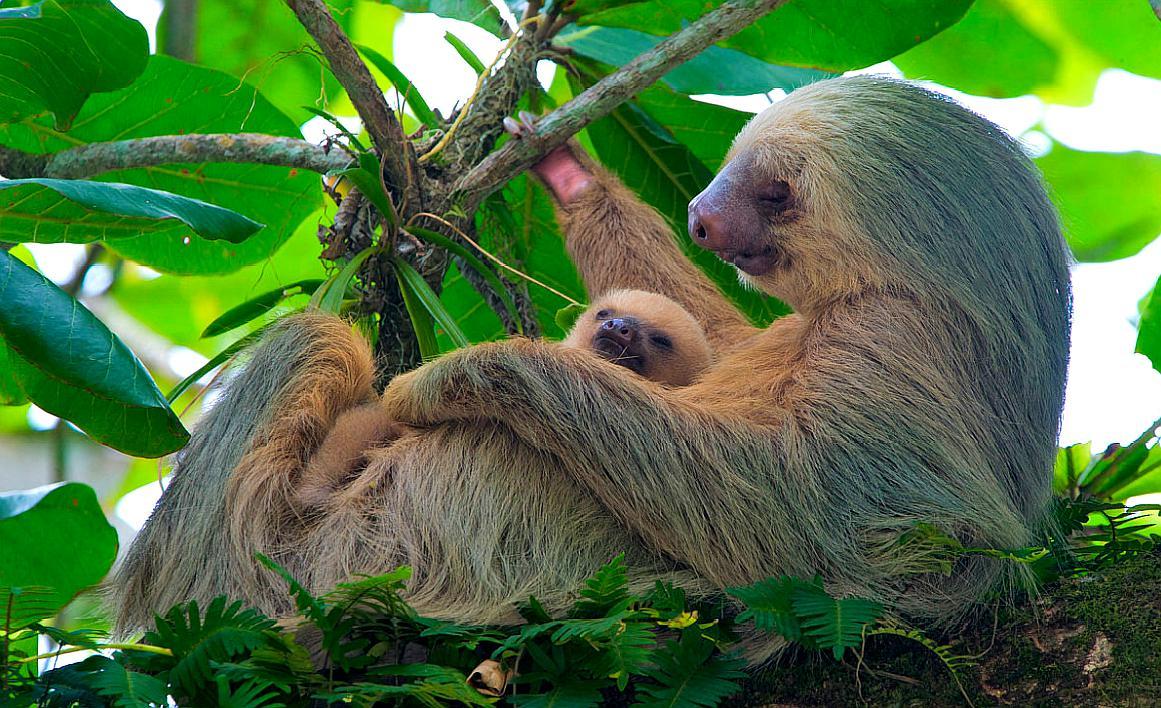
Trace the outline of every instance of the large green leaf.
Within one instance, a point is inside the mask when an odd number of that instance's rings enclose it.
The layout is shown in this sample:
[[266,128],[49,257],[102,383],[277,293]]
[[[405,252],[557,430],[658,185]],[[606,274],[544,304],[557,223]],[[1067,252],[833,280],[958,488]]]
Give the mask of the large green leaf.
[[11,361],[11,356],[6,345],[0,339],[0,405],[5,406],[19,405],[27,402],[27,399],[16,380]]
[[[973,0],[879,0],[873,3],[862,0],[793,0],[721,44],[741,51],[771,63],[833,71],[861,68],[890,58],[935,35],[952,25],[964,15]],[[603,2],[590,3],[583,0],[575,4],[580,23],[636,29],[659,35],[671,35],[718,4],[723,0],[654,0],[605,9],[611,3]]]
[[6,252],[0,249],[0,336],[9,347],[9,356],[15,378],[27,398],[45,410],[72,422],[99,442],[131,455],[156,458],[182,447],[190,437],[147,372],[131,351],[83,306],[44,277]]
[[[118,544],[117,531],[107,522],[93,490],[81,483],[64,483],[23,491],[0,493],[0,595],[13,594],[15,607],[14,627],[51,616],[82,590],[99,582],[109,570],[116,555]],[[36,598],[35,607],[22,603],[22,597]],[[43,588],[40,592],[25,594],[20,589]]]
[[1155,370],[1161,372],[1161,277],[1142,304],[1135,351],[1144,355],[1149,358]]
[[[32,152],[52,152],[85,143],[187,133],[264,132],[276,135],[300,136],[297,126],[246,83],[228,75],[161,56],[152,57],[143,76],[130,87],[114,93],[96,95],[86,103],[68,134],[56,131],[45,119],[32,119],[0,127],[0,144]],[[140,185],[197,198],[247,216],[267,226],[242,244],[191,238],[188,228],[163,234],[116,240],[110,247],[121,254],[162,271],[186,274],[226,273],[269,257],[321,201],[320,179],[312,173],[282,167],[209,163],[169,165],[109,172],[95,179]]]
[[1039,4],[1052,8],[1058,15],[1061,25],[1087,49],[1096,53],[1111,65],[1142,75],[1161,79],[1161,23],[1148,2],[1136,0],[1103,0],[1098,5],[1090,0],[1036,0]]
[[55,116],[57,127],[66,128],[88,97],[93,93],[114,90],[128,85],[143,71],[149,50],[146,32],[139,23],[126,17],[109,0],[43,0],[29,7],[0,8],[0,122],[10,122],[47,110]]
[[[740,285],[735,270],[707,251],[694,246],[685,234],[689,201],[710,183],[714,174],[691,148],[676,139],[674,133],[685,132],[698,147],[698,154],[719,163],[731,139],[749,116],[738,111],[692,101],[660,86],[655,86],[642,94],[640,103],[631,102],[618,107],[611,115],[589,126],[588,133],[602,163],[620,177],[625,184],[658,210],[672,225],[682,250],[709,275],[728,296],[757,324],[766,324],[788,311],[782,303]],[[646,109],[656,105],[672,123],[664,127]]]
[[240,243],[263,226],[229,210],[194,199],[132,185],[105,182],[35,178],[18,180],[0,180],[0,241],[47,243],[85,243],[98,240],[134,237],[144,234],[160,234],[176,230],[184,234],[191,229],[200,237]]
[[[342,90],[319,56],[305,48],[313,46],[313,41],[285,3],[266,0],[231,0],[199,3],[196,14],[197,28],[194,62],[245,79],[260,90],[265,97],[299,124],[311,117],[302,107],[335,99],[342,95]],[[345,31],[352,32],[356,13],[353,0],[327,0],[336,20]],[[168,14],[163,14],[158,28],[161,47],[168,27]],[[391,37],[391,24],[382,23],[376,29],[389,44]]]
[[1161,233],[1161,156],[1144,153],[1108,153],[1075,151],[1056,144],[1048,154],[1036,160],[1060,209],[1066,234],[1074,255],[1081,261],[1109,261],[1133,255]]
[[394,6],[406,12],[419,13],[433,13],[442,17],[464,21],[474,24],[494,34],[499,35],[503,24],[502,18],[494,5],[488,0],[377,0]]
[[[738,51],[712,46],[664,76],[662,80],[672,89],[688,94],[749,95],[768,92],[777,88],[790,90],[831,75],[815,70],[771,64]],[[661,37],[629,29],[591,26],[582,28],[575,27],[557,37],[556,41],[581,55],[609,64],[620,66],[660,43]]]
[[961,21],[936,37],[891,60],[910,77],[938,82],[972,94],[995,97],[1013,97],[1033,92],[1037,88],[1053,81],[1058,70],[1059,58],[1057,51],[1032,28],[1025,25],[1004,0],[977,0]]

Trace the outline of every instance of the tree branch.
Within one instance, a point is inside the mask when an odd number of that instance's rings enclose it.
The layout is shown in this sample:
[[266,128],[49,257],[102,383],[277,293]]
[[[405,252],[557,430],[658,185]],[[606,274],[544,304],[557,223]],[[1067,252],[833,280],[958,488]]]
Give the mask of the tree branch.
[[300,22],[317,43],[327,59],[333,74],[346,91],[381,155],[389,186],[395,187],[401,195],[415,182],[416,174],[410,143],[406,138],[401,125],[389,107],[382,91],[375,81],[365,63],[361,60],[349,39],[332,16],[324,0],[285,0]]
[[112,170],[143,167],[174,163],[250,163],[307,169],[321,174],[348,166],[354,160],[341,149],[330,150],[298,139],[260,134],[193,134],[174,136],[162,136],[80,146],[49,155],[41,176],[73,179],[87,177]]
[[603,79],[563,106],[539,120],[535,136],[509,141],[504,147],[491,154],[461,179],[456,186],[460,202],[470,214],[481,199],[532,165],[541,156],[562,144],[588,124],[606,115],[623,102],[661,78],[672,68],[684,62],[711,45],[737,33],[788,0],[730,0]]

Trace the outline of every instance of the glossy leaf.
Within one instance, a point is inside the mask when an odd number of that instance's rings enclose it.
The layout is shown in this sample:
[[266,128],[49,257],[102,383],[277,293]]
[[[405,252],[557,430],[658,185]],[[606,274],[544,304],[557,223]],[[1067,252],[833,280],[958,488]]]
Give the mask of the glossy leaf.
[[[811,68],[835,72],[864,67],[890,58],[937,34],[952,25],[964,15],[973,0],[880,0],[871,4],[860,0],[793,0],[719,45],[738,50],[773,64]],[[634,29],[664,36],[675,33],[723,0],[654,0],[608,8],[611,3],[580,1],[573,4],[579,23]]]
[[0,122],[10,122],[46,111],[54,114],[57,127],[66,130],[90,94],[118,89],[130,84],[144,69],[149,50],[147,35],[141,24],[126,17],[108,0],[42,0],[29,7],[0,7]]
[[[0,595],[10,595],[14,605],[13,627],[18,627],[53,615],[82,590],[99,582],[111,567],[118,548],[117,532],[108,522],[92,488],[80,483],[62,483],[29,490],[0,493]],[[43,588],[38,592],[23,594],[20,589]],[[22,603],[22,596],[31,602]]]
[[1161,233],[1161,202],[1156,198],[1161,192],[1161,156],[1144,153],[1108,153],[1075,151],[1056,143],[1048,154],[1035,160],[1050,186],[1050,190],[1060,210],[1066,235],[1076,259],[1083,261],[1109,261],[1134,255]]
[[394,6],[406,12],[419,13],[433,13],[442,17],[469,22],[494,34],[500,34],[503,22],[499,12],[489,0],[377,0]]
[[[94,95],[86,104],[67,134],[54,130],[46,119],[32,119],[0,127],[0,144],[36,153],[52,152],[85,143],[187,133],[263,132],[285,136],[301,136],[297,126],[248,85],[228,75],[161,56],[153,56],[140,80],[118,92]],[[184,274],[226,273],[269,257],[321,202],[322,191],[317,174],[274,166],[206,163],[202,164],[175,164],[113,171],[100,175],[96,180],[134,184],[199,199],[239,213],[267,226],[242,244],[193,238],[189,230],[118,239],[109,246],[120,254],[161,271]]]
[[359,46],[359,51],[371,62],[373,66],[385,75],[422,124],[430,128],[438,127],[440,122],[416,87],[390,60],[369,47]]
[[320,279],[309,279],[294,282],[254,297],[224,313],[208,325],[200,335],[204,338],[218,336],[250,322],[271,310],[285,299],[299,295],[312,295],[324,281]]
[[[317,104],[333,111],[340,107],[337,102],[346,102],[342,88],[317,55],[303,49],[314,45],[310,36],[285,4],[266,0],[199,1],[196,16],[196,42],[193,62],[245,80],[260,90],[262,95],[299,124],[311,118],[304,107]],[[374,33],[363,36],[356,33],[356,26],[366,13],[363,5],[350,0],[326,0],[336,21],[357,40],[378,49],[390,47],[394,22],[383,22],[382,12],[376,13]],[[158,25],[159,47],[165,47],[165,36],[168,32],[169,14],[164,12]]]
[[1021,96],[1053,82],[1060,67],[1061,58],[1056,48],[1040,36],[1037,27],[1027,25],[1010,4],[1000,0],[976,0],[961,21],[941,34],[891,60],[909,77],[937,82],[972,94],[999,98]]
[[470,342],[459,328],[455,320],[441,303],[439,298],[419,273],[408,263],[400,258],[395,258],[392,263],[406,299],[409,313],[413,303],[421,305],[449,338],[457,348],[469,346]]
[[460,57],[475,71],[477,75],[482,74],[487,68],[483,61],[457,36],[450,32],[445,32],[444,38],[455,50]]
[[259,230],[262,225],[232,211],[195,199],[127,184],[82,180],[34,179],[0,180],[0,241],[46,243],[86,243],[103,239],[108,240],[191,230],[202,238],[240,243]]
[[9,347],[10,361],[16,379],[27,398],[50,413],[69,420],[99,442],[126,453],[143,457],[157,457],[182,448],[189,436],[147,372],[130,350],[83,306],[37,272],[0,249],[0,336]]
[[491,286],[494,293],[502,302],[509,316],[519,325],[519,316],[515,304],[501,280],[483,261],[467,248],[447,237],[437,232],[419,227],[409,227],[409,231],[427,241],[444,249],[457,256],[467,265],[480,275]]
[[1142,305],[1135,350],[1149,358],[1155,370],[1161,372],[1161,277]]
[[[821,71],[771,64],[739,51],[712,46],[664,76],[662,81],[676,91],[689,94],[748,95],[768,92],[774,89],[790,90],[832,75]],[[582,28],[573,26],[572,30],[559,35],[556,41],[583,56],[616,66],[621,66],[660,43],[664,38],[631,29],[591,26]]]

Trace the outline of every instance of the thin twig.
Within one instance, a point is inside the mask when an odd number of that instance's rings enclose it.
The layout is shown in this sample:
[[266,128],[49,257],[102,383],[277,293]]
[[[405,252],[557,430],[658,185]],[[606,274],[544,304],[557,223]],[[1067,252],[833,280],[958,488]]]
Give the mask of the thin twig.
[[461,203],[470,212],[481,199],[529,167],[541,156],[564,142],[588,124],[606,115],[623,102],[659,79],[670,70],[715,43],[736,34],[788,0],[730,0],[603,79],[563,106],[540,120],[535,134],[527,138],[509,141],[503,148],[492,153],[460,180],[456,187]]
[[422,217],[430,218],[451,229],[464,240],[486,257],[502,268],[556,295],[571,304],[584,306],[580,302],[525,273],[507,264],[484,248],[471,238],[463,231],[450,222],[435,214],[428,212],[422,212],[414,215],[413,220]]

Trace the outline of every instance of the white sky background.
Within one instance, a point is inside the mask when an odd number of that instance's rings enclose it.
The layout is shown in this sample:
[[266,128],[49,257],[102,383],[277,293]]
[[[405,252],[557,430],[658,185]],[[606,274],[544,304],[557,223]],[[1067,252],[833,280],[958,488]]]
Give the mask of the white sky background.
[[[1061,436],[1062,445],[1091,440],[1097,450],[1112,442],[1130,442],[1161,413],[1161,378],[1144,356],[1133,353],[1136,335],[1137,303],[1161,274],[1161,244],[1159,240],[1134,257],[1103,264],[1078,264],[1073,271],[1075,299],[1072,358]],[[1080,108],[1045,105],[1034,96],[1000,100],[968,96],[935,85],[1036,148],[1045,144],[1044,135],[1028,131],[1039,123],[1057,141],[1077,149],[1113,151],[1141,150],[1161,154],[1161,82],[1110,69],[1101,76],[1092,105]],[[406,15],[395,31],[394,62],[413,82],[431,106],[447,114],[472,91],[475,76],[442,37],[450,29],[487,63],[501,47],[501,41],[473,25],[426,15]],[[160,4],[154,0],[116,0],[123,11],[145,23],[153,43]],[[698,97],[749,111],[759,110],[771,101],[765,96],[737,98]],[[51,278],[61,269],[51,256],[55,247],[37,249],[37,261]],[[321,139],[326,121],[316,119],[304,127],[308,138]],[[858,73],[897,73],[891,64],[882,64]],[[507,18],[512,18],[503,3],[497,3]],[[198,361],[179,368],[196,369]]]

